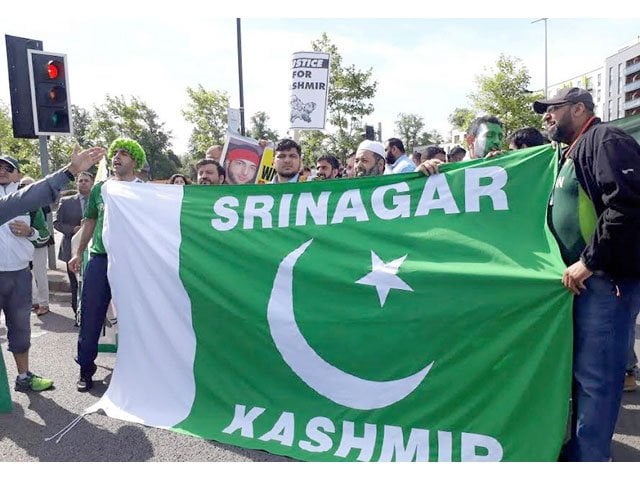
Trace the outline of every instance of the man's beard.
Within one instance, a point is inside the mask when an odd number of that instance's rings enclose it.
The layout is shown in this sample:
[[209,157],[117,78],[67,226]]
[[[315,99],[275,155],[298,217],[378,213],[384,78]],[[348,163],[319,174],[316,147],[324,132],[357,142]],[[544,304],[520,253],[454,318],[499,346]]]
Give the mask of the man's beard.
[[548,136],[550,140],[564,143],[569,144],[570,140],[568,139],[569,135],[566,128],[556,123],[551,129],[547,129]]
[[356,172],[355,176],[357,177],[374,176],[376,173],[376,165],[369,170],[362,169],[358,170],[356,170]]
[[293,178],[299,172],[295,171],[290,172],[292,173],[282,173],[278,172],[278,175],[281,177],[289,179]]

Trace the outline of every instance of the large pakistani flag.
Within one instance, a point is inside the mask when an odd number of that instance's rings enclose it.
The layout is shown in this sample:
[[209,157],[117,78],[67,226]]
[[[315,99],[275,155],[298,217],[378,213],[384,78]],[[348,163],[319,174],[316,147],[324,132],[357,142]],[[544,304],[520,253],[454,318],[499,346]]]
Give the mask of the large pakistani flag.
[[117,362],[108,391],[94,407],[114,417],[175,430],[234,445],[312,461],[393,461],[556,460],[566,429],[570,391],[571,331],[571,295],[561,287],[562,261],[545,221],[545,211],[554,176],[554,154],[550,147],[540,147],[487,160],[447,165],[441,174],[429,177],[413,174],[295,184],[223,186],[176,186],[107,182],[103,191],[106,203],[105,241],[109,254],[109,275],[120,322]]

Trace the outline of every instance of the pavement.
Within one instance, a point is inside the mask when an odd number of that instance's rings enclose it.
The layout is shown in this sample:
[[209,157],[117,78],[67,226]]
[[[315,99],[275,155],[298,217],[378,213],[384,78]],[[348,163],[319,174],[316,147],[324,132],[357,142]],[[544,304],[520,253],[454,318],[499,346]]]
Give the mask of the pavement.
[[[81,393],[76,390],[78,368],[73,359],[76,349],[78,330],[75,326],[64,266],[58,262],[57,269],[49,271],[51,291],[51,312],[40,317],[32,313],[32,327],[31,370],[55,380],[55,389],[39,393],[11,392],[14,407],[11,413],[0,415],[0,460],[14,462],[48,461],[173,462],[251,462],[290,461],[290,459],[259,451],[247,450],[165,430],[112,419],[102,414],[91,414],[82,420],[58,442],[44,440],[56,434],[77,417],[80,412],[97,401],[106,390],[115,364],[115,354],[100,353],[97,362],[99,368],[94,378],[95,386],[90,392]],[[613,460],[617,462],[640,461],[640,389],[624,394],[612,447]],[[0,322],[0,344],[11,387],[17,373],[12,356],[6,349],[6,329],[3,318]],[[636,334],[636,351],[640,352],[640,327]]]

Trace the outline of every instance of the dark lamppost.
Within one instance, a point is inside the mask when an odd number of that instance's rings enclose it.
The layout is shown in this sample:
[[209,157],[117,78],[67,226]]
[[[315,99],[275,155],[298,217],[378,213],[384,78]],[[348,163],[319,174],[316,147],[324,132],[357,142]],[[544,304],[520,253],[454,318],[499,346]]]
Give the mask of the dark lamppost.
[[237,46],[238,62],[239,80],[240,114],[241,130],[240,132],[243,137],[245,134],[244,105],[243,84],[242,58],[241,37],[241,19],[237,17],[236,21],[237,31]]

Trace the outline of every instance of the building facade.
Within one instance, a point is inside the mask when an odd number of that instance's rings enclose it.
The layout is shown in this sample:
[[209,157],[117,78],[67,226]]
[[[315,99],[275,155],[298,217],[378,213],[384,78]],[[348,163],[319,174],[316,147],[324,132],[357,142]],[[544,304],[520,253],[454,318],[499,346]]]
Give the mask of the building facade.
[[605,85],[606,95],[605,100],[606,102],[602,117],[606,122],[640,113],[640,40],[623,48],[615,54],[608,57],[605,62],[605,70],[606,80]]
[[565,87],[576,87],[585,89],[591,93],[595,105],[594,112],[597,116],[602,117],[606,103],[606,88],[604,75],[605,71],[604,66],[585,73],[556,84],[548,86],[547,98],[551,98],[561,89]]

